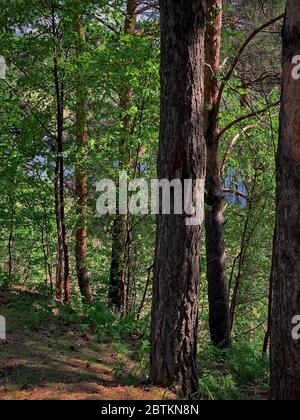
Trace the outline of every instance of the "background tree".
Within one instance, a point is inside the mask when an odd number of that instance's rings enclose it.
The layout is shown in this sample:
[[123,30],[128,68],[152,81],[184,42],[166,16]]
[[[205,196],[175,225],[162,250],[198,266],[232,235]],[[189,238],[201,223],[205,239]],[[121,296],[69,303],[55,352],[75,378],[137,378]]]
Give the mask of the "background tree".
[[207,278],[208,283],[209,317],[210,332],[213,344],[221,348],[229,348],[231,344],[231,334],[229,312],[228,290],[225,271],[224,216],[223,212],[224,198],[219,159],[219,112],[220,108],[218,78],[220,67],[220,60],[222,25],[223,4],[222,0],[211,0],[207,1],[208,13],[205,38],[205,99],[204,116],[205,136],[207,149],[206,180],[206,202],[207,206],[205,226],[206,236]]
[[[126,311],[126,303],[128,303],[129,282],[128,271],[129,257],[132,235],[131,217],[128,210],[125,215],[117,214],[114,221],[112,236],[112,252],[110,273],[109,298],[113,307],[120,311]],[[130,170],[132,165],[133,155],[134,151],[131,146],[131,136],[133,128],[133,124],[134,120],[131,112],[132,106],[132,92],[130,88],[130,83],[126,83],[121,87],[120,98],[120,112],[122,116],[123,130],[119,148],[119,157],[118,161],[120,169],[125,170]],[[137,28],[138,1],[134,0],[127,0],[124,29],[124,35],[129,36],[135,36]],[[118,214],[120,210],[118,207]]]
[[[76,158],[77,161],[75,170],[76,174],[77,215],[76,240],[75,253],[78,282],[81,293],[87,303],[92,300],[92,295],[87,264],[87,210],[88,180],[86,170],[88,155],[88,105],[86,100],[87,96],[85,85],[85,80],[79,68],[79,74],[77,80],[77,94],[76,133],[76,141],[77,145]],[[74,27],[77,34],[76,56],[80,60],[84,56],[86,40],[85,30],[83,22],[82,22],[81,14],[75,17]]]
[[271,339],[271,386],[272,398],[278,400],[298,400],[300,396],[300,381],[299,358],[300,342],[292,338],[292,319],[300,312],[299,291],[299,263],[300,247],[298,231],[298,216],[300,208],[299,193],[299,138],[298,121],[299,113],[298,106],[300,94],[300,87],[299,80],[293,76],[293,57],[299,54],[300,39],[299,34],[299,18],[300,6],[298,2],[293,0],[287,0],[286,14],[283,32],[282,92],[281,103],[279,145],[277,159],[277,193],[274,286]]

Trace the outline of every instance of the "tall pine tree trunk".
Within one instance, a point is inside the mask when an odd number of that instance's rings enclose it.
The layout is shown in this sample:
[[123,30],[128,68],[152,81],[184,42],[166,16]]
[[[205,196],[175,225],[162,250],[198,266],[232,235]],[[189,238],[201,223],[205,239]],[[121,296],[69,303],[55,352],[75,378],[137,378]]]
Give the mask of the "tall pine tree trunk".
[[[78,283],[81,294],[87,303],[91,302],[92,296],[88,271],[87,266],[87,200],[88,184],[86,172],[86,167],[88,156],[88,144],[87,121],[87,107],[86,98],[87,94],[82,77],[78,76],[77,96],[76,129],[77,157],[76,155],[76,184],[77,206],[76,239],[75,254]],[[76,25],[77,39],[77,59],[81,56],[84,51],[85,45],[85,35],[83,26],[79,17]]]
[[271,388],[272,398],[276,400],[300,400],[300,341],[292,338],[292,321],[295,316],[300,314],[300,226],[299,222],[300,208],[300,127],[299,123],[300,109],[300,80],[293,76],[293,66],[292,61],[293,57],[300,54],[300,2],[296,0],[287,0],[286,15],[283,32],[283,50],[282,101],[280,119],[280,134],[277,161],[277,191],[274,284],[271,337]]
[[219,115],[218,92],[218,77],[220,62],[221,34],[222,28],[222,0],[207,0],[208,14],[205,39],[205,60],[206,64],[205,71],[205,100],[204,121],[207,152],[206,195],[206,202],[207,206],[205,223],[206,237],[207,272],[209,307],[209,324],[212,343],[219,348],[229,348],[231,344],[231,332],[229,314],[228,290],[225,272],[224,218],[224,195],[222,186],[219,156],[219,128],[218,119]]
[[[204,89],[203,83],[204,73],[204,44],[205,0],[160,0],[161,22],[161,114],[160,140],[158,166],[158,178],[170,180],[177,179],[205,179],[205,143],[203,133],[203,115]],[[201,226],[186,226],[186,215],[163,215],[159,214],[158,218],[153,295],[151,344],[151,379],[154,384],[167,387],[176,386],[181,393],[189,395],[197,389],[196,351],[197,345],[198,294],[200,270],[200,242]],[[204,187],[200,193],[204,194]]]

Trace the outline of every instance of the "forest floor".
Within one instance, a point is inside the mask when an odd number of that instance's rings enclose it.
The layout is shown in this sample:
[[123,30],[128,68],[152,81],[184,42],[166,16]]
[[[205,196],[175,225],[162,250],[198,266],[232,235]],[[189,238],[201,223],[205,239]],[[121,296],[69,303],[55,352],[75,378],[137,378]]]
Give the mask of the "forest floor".
[[[173,400],[177,397],[168,390],[150,387],[146,383],[148,372],[149,349],[147,340],[143,340],[143,334],[134,331],[130,328],[124,333],[122,324],[115,335],[112,327],[109,333],[97,335],[90,319],[79,310],[69,308],[44,295],[22,288],[16,288],[5,293],[4,300],[0,290],[0,316],[6,317],[7,329],[7,340],[0,340],[0,400],[160,400]],[[203,373],[199,379],[199,395],[194,399],[233,400],[268,400],[268,360],[247,346],[236,346],[225,355],[212,347],[205,347],[199,355],[199,370]],[[97,317],[97,325],[111,326],[110,313],[102,312],[101,305]]]
[[10,302],[5,305],[0,303],[0,314],[6,318],[7,326],[7,341],[0,340],[0,400],[46,400],[50,399],[69,400],[157,400],[174,398],[168,391],[141,385],[135,386],[129,386],[125,375],[123,379],[119,377],[118,371],[128,369],[128,373],[133,369],[134,363],[129,354],[124,353],[120,354],[111,342],[106,341],[100,342],[95,341],[89,333],[83,334],[79,323],[68,321],[59,317],[59,307],[53,307],[45,313],[45,297],[22,290],[15,290],[9,294]]

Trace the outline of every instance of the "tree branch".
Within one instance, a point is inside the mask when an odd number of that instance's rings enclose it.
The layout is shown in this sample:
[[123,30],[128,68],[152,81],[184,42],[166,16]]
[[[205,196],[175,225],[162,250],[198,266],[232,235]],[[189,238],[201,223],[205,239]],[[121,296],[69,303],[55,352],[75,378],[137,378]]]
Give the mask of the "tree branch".
[[221,140],[219,139],[229,130],[236,125],[250,118],[257,116],[266,112],[272,107],[278,106],[280,103],[280,101],[277,101],[277,102],[269,104],[267,107],[261,110],[252,112],[246,115],[240,117],[233,121],[221,130],[217,138],[217,140]]
[[111,24],[107,22],[99,16],[97,14],[96,17],[97,21],[113,32],[118,35],[120,35],[120,32]]
[[254,127],[253,125],[249,125],[245,127],[244,127],[240,133],[236,134],[229,144],[223,158],[222,164],[220,170],[221,173],[223,173],[225,169],[225,166],[232,149],[238,140],[241,136],[241,135],[245,133]]
[[245,194],[237,190],[224,188],[223,191],[225,193],[227,193],[239,196],[240,197],[246,199],[248,199],[248,196]]
[[140,4],[135,12],[138,15],[142,14],[150,10],[159,10],[159,5],[157,0],[148,1],[141,1]]
[[260,27],[258,28],[254,31],[252,33],[243,44],[237,54],[228,72],[225,77],[224,77],[220,88],[217,102],[218,106],[219,107],[220,107],[221,101],[226,84],[226,82],[228,82],[232,75],[243,53],[252,40],[261,32],[266,28],[277,22],[285,17],[285,14],[282,14],[264,24]]

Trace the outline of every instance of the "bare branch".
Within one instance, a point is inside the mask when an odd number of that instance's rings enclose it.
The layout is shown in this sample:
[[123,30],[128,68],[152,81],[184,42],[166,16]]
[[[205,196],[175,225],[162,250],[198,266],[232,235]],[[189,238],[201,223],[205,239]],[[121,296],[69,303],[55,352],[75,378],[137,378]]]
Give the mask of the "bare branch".
[[220,132],[217,138],[218,140],[229,130],[236,125],[246,120],[262,114],[266,112],[271,108],[279,105],[281,101],[277,101],[277,102],[269,104],[267,107],[258,111],[255,111],[240,117],[233,121],[220,131]]
[[97,14],[96,17],[97,21],[103,25],[107,28],[114,32],[115,34],[120,35],[120,32],[111,24],[106,21],[99,16]]
[[220,170],[221,174],[222,173],[224,172],[226,163],[231,152],[234,146],[241,136],[241,135],[245,133],[254,127],[253,125],[249,125],[245,127],[244,127],[240,133],[236,134],[229,144],[223,158],[222,164]]
[[226,84],[226,82],[228,82],[232,75],[243,53],[252,40],[260,33],[266,28],[272,25],[285,17],[285,14],[282,14],[264,24],[260,27],[258,28],[254,31],[252,33],[243,44],[237,54],[228,72],[224,78],[223,79],[219,92],[217,104],[220,108],[221,101]]

